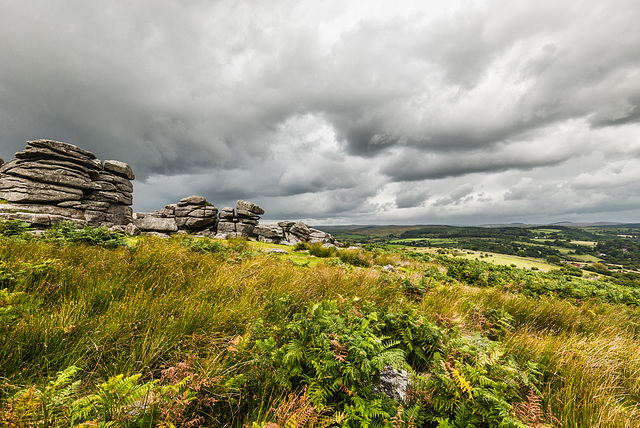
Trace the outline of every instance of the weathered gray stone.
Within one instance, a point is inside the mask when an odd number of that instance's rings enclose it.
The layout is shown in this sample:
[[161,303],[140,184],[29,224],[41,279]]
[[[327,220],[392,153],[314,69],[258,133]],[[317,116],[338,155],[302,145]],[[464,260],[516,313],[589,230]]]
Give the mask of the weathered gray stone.
[[106,181],[114,184],[120,191],[127,192],[131,193],[133,190],[133,186],[131,182],[127,179],[113,174],[105,171],[99,171],[95,180],[100,181]]
[[165,233],[163,233],[156,231],[143,231],[142,230],[141,235],[148,236],[153,236],[159,238],[164,238],[162,239],[170,238],[170,235]]
[[88,200],[97,201],[102,201],[111,202],[124,205],[132,205],[132,195],[128,193],[119,192],[99,191],[92,191],[94,192],[84,197]]
[[236,231],[236,223],[224,221],[220,221],[218,224],[217,231],[219,233],[228,234],[237,232]]
[[84,210],[77,209],[66,207],[60,207],[55,205],[39,204],[26,204],[4,203],[0,203],[0,212],[11,213],[15,212],[30,213],[45,214],[65,217],[71,219],[82,219],[84,214]]
[[83,172],[93,179],[98,177],[99,170],[94,168],[89,168],[80,164],[68,161],[57,159],[46,159],[15,159],[10,162],[14,162],[21,167],[28,168],[33,168],[56,169],[63,168],[69,170]]
[[155,211],[154,214],[156,216],[165,218],[168,217],[175,217],[175,208],[173,209],[165,207],[165,208]]
[[133,221],[134,225],[142,231],[149,231],[172,232],[177,232],[178,228],[175,219],[171,218],[161,218],[155,217],[147,216],[143,218],[137,218]]
[[315,229],[310,228],[310,232],[311,232],[309,235],[308,242],[313,243],[330,243],[334,242],[334,240],[333,236],[325,232]]
[[130,180],[134,180],[135,176],[130,165],[124,162],[119,161],[115,160],[105,160],[103,166],[104,170],[127,179]]
[[109,216],[105,211],[85,210],[84,214],[84,218],[89,225],[102,225],[108,222]]
[[288,234],[285,240],[281,241],[281,244],[290,245],[294,245],[305,241],[293,234]]
[[388,397],[402,402],[407,402],[407,393],[410,383],[409,375],[406,370],[396,369],[391,366],[386,366],[380,373],[380,383],[378,387],[373,389],[376,392],[384,394]]
[[40,159],[55,159],[69,162],[83,166],[89,169],[98,170],[102,170],[102,163],[97,159],[92,159],[84,157],[76,157],[72,155],[68,155],[62,152],[56,151],[43,147],[39,147],[27,146],[24,151],[15,154],[16,158],[21,159],[31,159],[35,160]]
[[201,196],[193,195],[188,197],[187,197],[180,200],[177,205],[179,206],[192,205],[205,205],[207,202],[205,198]]
[[244,218],[252,220],[259,220],[260,218],[261,217],[255,214],[250,211],[242,209],[237,209],[236,211],[236,215],[240,218]]
[[28,179],[4,174],[0,176],[0,199],[5,199],[12,202],[25,203],[54,203],[71,200],[80,200],[83,196],[82,190],[74,188],[65,187],[47,183],[42,183]]
[[281,242],[281,238],[270,238],[263,236],[257,236],[256,234],[256,240],[260,242],[271,243],[276,244],[280,244]]
[[114,192],[119,191],[119,190],[116,185],[107,181],[98,180],[91,182],[95,185],[94,190],[109,191]]
[[84,209],[97,211],[101,211],[106,212],[109,208],[112,205],[107,202],[93,201],[86,201],[83,203]]
[[283,239],[283,229],[276,225],[256,225],[254,228],[253,233],[258,236],[261,236],[267,238],[274,238]]
[[124,231],[127,235],[133,236],[137,236],[140,235],[141,231],[135,224],[131,223],[130,223],[125,226]]
[[78,219],[72,219],[62,216],[50,214],[28,213],[17,212],[13,213],[0,213],[0,219],[7,220],[20,220],[29,223],[35,227],[49,227],[54,224],[60,223],[66,221],[71,221],[80,225],[84,225],[85,221]]
[[68,186],[83,189],[92,189],[91,181],[88,175],[80,172],[74,172],[64,169],[52,170],[46,169],[24,168],[19,166],[15,166],[6,170],[5,173],[14,176],[26,178],[37,182],[54,184],[62,186]]
[[133,222],[133,209],[129,206],[110,204],[106,212],[110,215],[111,220],[110,221],[117,224],[127,224]]
[[92,153],[69,143],[61,142],[52,140],[42,139],[37,140],[27,141],[27,146],[38,147],[50,149],[72,157],[85,158],[92,159],[96,159],[96,156]]
[[0,176],[7,170],[17,165],[18,165],[16,158],[7,162],[2,165],[0,165]]
[[277,223],[281,228],[286,229],[290,228],[297,222],[293,221],[281,221]]
[[125,226],[117,224],[112,225],[114,226],[109,227],[109,230],[113,232],[124,234],[125,232]]
[[266,252],[272,253],[287,254],[288,252],[288,251],[278,248],[274,248],[266,250]]
[[217,209],[208,209],[208,207],[204,207],[192,211],[187,215],[190,217],[195,217],[208,218],[215,217],[217,214]]
[[304,240],[308,238],[311,233],[311,231],[307,225],[301,222],[296,222],[289,230],[291,234],[295,234],[296,235]]
[[222,219],[231,219],[235,218],[234,209],[230,207],[225,207],[220,211],[219,216],[219,218]]
[[57,204],[56,205],[56,206],[64,208],[83,208],[83,205],[81,201],[65,201]]
[[176,217],[175,221],[179,229],[183,228],[188,229],[201,229],[209,227],[214,225],[217,219],[210,217]]
[[246,200],[238,200],[236,204],[236,210],[246,210],[251,212],[255,214],[261,215],[264,214],[264,210],[257,205],[253,203],[245,201]]
[[194,211],[202,208],[202,206],[196,205],[178,205],[175,209],[175,216],[178,217],[185,217],[189,216],[190,213]]
[[1,157],[0,160],[0,166],[1,168],[4,163],[5,163],[3,159]]

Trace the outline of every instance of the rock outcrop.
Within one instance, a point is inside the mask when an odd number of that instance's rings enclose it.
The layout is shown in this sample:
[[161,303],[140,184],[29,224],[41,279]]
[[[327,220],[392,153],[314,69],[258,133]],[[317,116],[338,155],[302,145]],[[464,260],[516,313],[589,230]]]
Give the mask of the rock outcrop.
[[216,237],[220,238],[241,237],[254,237],[254,229],[259,223],[260,215],[264,214],[264,210],[257,205],[253,203],[242,200],[237,200],[235,211],[233,207],[224,207],[220,212],[220,218]]
[[257,240],[264,242],[292,245],[303,242],[327,244],[336,245],[336,240],[332,235],[310,227],[301,222],[287,221],[282,221],[277,224],[258,225],[252,230]]
[[134,172],[128,164],[115,160],[100,161],[94,154],[70,144],[51,140],[28,141],[25,150],[15,154],[16,158],[6,163],[0,158],[0,219],[15,219],[25,221],[36,227],[45,228],[68,219],[80,225],[107,226],[118,232],[134,235],[141,233],[165,236],[177,233],[184,233],[221,238],[244,237],[265,242],[294,245],[301,242],[318,243],[329,245],[337,244],[334,237],[327,233],[312,228],[301,222],[285,221],[274,224],[261,225],[258,220],[266,212],[256,204],[243,200],[238,200],[235,207],[224,207],[220,211],[202,196],[189,196],[152,213],[132,213]]
[[238,200],[235,207],[223,207],[220,211],[202,196],[190,196],[175,204],[171,204],[160,210],[150,213],[135,213],[134,226],[144,234],[152,234],[158,236],[165,236],[177,233],[189,233],[221,239],[240,237],[271,243],[294,245],[301,242],[318,243],[330,245],[336,245],[336,240],[332,235],[310,227],[301,222],[283,221],[276,224],[259,224],[260,215],[264,214],[264,210],[254,203],[242,200]]
[[201,196],[190,196],[180,200],[177,204],[171,204],[166,206],[162,209],[151,213],[135,213],[134,225],[144,233],[156,232],[166,234],[176,233],[180,231],[202,235],[210,235],[215,234],[218,223],[218,209]]
[[14,154],[17,158],[5,163],[0,162],[0,218],[24,220],[34,225],[45,227],[64,220],[70,220],[82,225],[100,226],[125,225],[132,221],[132,198],[133,186],[131,182],[135,177],[130,166],[124,162],[108,160],[103,163],[92,153],[67,143],[49,140],[28,141],[25,150]]

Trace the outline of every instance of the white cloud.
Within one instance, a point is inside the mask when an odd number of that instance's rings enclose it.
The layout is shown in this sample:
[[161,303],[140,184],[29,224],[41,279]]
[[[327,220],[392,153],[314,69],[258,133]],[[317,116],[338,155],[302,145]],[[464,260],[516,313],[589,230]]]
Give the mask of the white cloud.
[[612,220],[638,217],[640,204],[633,184],[640,148],[640,7],[632,0],[618,0],[589,4],[577,0],[469,1],[272,1],[237,0],[173,2],[40,1],[0,4],[0,85],[0,129],[3,139],[0,155],[7,159],[29,139],[52,138],[76,144],[104,158],[131,162],[138,176],[135,198],[136,210],[153,210],[189,194],[201,193],[219,206],[243,197],[258,201],[275,217],[300,216],[314,220],[368,223],[395,221],[479,222],[494,219],[525,220],[604,213]]

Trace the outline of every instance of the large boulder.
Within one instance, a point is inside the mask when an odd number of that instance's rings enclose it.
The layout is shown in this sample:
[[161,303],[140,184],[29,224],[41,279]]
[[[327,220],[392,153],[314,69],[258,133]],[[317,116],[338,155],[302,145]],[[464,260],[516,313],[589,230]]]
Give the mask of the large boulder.
[[178,202],[177,206],[194,205],[205,205],[208,203],[206,199],[204,197],[196,195],[193,195],[182,199]]
[[238,200],[236,204],[236,211],[241,210],[249,211],[250,212],[257,215],[261,215],[264,214],[264,210],[257,205],[253,203],[245,201],[246,200]]
[[289,231],[290,233],[295,235],[299,238],[305,241],[307,240],[311,233],[310,229],[307,225],[302,222],[297,222],[292,226],[290,227]]
[[134,180],[135,176],[133,172],[131,167],[126,163],[120,161],[114,160],[105,160],[103,166],[104,170],[112,173],[118,176],[120,176],[129,180]]
[[229,220],[233,220],[235,217],[234,209],[231,207],[223,207],[219,214],[219,217],[222,221],[222,219]]
[[280,226],[276,225],[256,225],[253,230],[253,233],[260,238],[261,237],[272,239],[283,239],[283,230]]
[[178,227],[174,218],[163,218],[150,216],[146,216],[142,218],[136,218],[133,222],[134,225],[142,231],[174,232],[178,232]]
[[223,234],[228,234],[235,233],[236,231],[236,223],[232,222],[223,221],[219,221],[217,228],[217,232]]
[[50,215],[49,220],[41,217],[33,217],[36,226],[47,225],[58,220],[56,216],[73,220],[83,221],[92,226],[126,225],[132,221],[131,210],[133,186],[130,181],[134,176],[130,166],[123,162],[115,161],[106,161],[104,165],[94,154],[71,144],[50,140],[28,141],[25,149],[21,152],[16,153],[16,158],[0,167],[0,198],[15,204],[28,204],[32,206],[31,213]]
[[410,380],[409,373],[405,370],[401,369],[397,369],[391,366],[386,366],[380,373],[380,382],[378,386],[374,388],[374,391],[383,394],[392,399],[398,400],[403,403],[407,403],[407,396],[410,385]]

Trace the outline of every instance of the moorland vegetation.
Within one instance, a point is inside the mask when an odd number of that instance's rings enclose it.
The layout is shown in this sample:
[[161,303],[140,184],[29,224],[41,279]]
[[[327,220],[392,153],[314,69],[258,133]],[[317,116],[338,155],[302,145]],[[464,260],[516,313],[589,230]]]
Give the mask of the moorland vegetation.
[[[496,265],[484,260],[468,260],[443,250],[441,254],[372,246],[337,249],[304,244],[295,248],[237,240],[221,241],[188,236],[127,238],[104,229],[61,224],[41,234],[32,234],[23,222],[0,223],[0,423],[4,426],[72,427],[77,426],[168,427],[186,426],[276,427],[625,427],[640,426],[640,378],[640,289],[614,282],[606,275],[583,277],[559,268],[546,272]],[[380,373],[389,366],[408,371],[411,381],[408,395],[401,399],[378,392]],[[273,248],[287,249],[287,253],[268,252]]]

